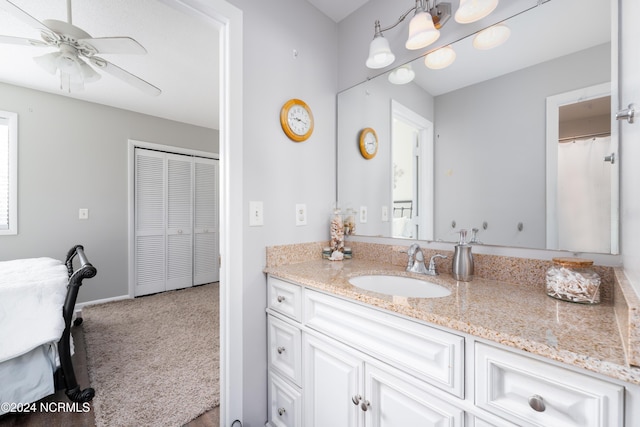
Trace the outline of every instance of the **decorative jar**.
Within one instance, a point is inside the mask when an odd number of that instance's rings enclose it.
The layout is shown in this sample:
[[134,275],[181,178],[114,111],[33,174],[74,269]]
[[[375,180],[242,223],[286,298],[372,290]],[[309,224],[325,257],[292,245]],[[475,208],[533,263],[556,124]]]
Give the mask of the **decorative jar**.
[[601,280],[598,274],[592,270],[593,261],[580,258],[572,258],[553,258],[553,266],[548,269],[546,273],[546,286],[547,294],[551,297],[566,301],[587,304],[596,304],[600,302],[600,288]]

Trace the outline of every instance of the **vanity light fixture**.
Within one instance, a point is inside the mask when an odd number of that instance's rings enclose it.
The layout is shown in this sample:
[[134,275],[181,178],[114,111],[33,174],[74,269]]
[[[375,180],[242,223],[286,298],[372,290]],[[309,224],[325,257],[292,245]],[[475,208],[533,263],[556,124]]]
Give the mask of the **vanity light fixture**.
[[459,7],[455,15],[455,21],[462,24],[468,24],[479,20],[489,15],[498,6],[498,0],[460,0]]
[[442,69],[447,67],[452,64],[455,60],[456,56],[455,52],[451,46],[446,46],[430,53],[425,56],[425,64],[428,68],[433,69]]
[[474,36],[473,45],[476,49],[482,50],[486,50],[494,48],[504,43],[510,36],[510,28],[503,24],[498,24],[485,29],[479,32]]
[[[415,6],[403,13],[395,23],[382,29],[379,19],[374,22],[374,37],[369,46],[369,55],[366,61],[366,67],[374,69],[383,68],[392,64],[395,60],[395,56],[390,48],[388,40],[384,38],[383,33],[395,27],[405,20],[409,14],[414,13],[409,25],[409,34],[405,44],[406,48],[412,50],[421,49],[435,42],[440,36],[440,29],[450,19],[452,8],[451,3],[443,2],[437,2],[440,0],[415,0]],[[457,22],[466,24],[482,19],[495,9],[499,0],[460,0],[460,5],[455,14]]]
[[415,77],[415,73],[410,64],[406,64],[402,66],[395,69],[389,74],[388,79],[392,84],[400,85],[408,83],[412,81]]

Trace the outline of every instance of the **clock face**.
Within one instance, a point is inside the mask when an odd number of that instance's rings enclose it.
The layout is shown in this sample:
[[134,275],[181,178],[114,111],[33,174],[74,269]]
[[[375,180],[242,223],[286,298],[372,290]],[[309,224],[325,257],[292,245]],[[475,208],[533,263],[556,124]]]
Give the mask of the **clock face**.
[[372,154],[376,152],[377,148],[377,141],[375,137],[372,133],[368,133],[365,135],[364,142],[364,147],[366,152],[371,155]]
[[370,128],[366,128],[361,131],[359,140],[360,150],[363,157],[367,159],[372,159],[377,154],[378,146],[378,138],[376,133],[374,129]]
[[314,125],[314,121],[312,113],[309,107],[304,101],[297,99],[291,99],[282,106],[280,116],[280,120],[284,133],[292,140],[298,142],[304,141],[310,137],[313,131]]
[[301,136],[306,134],[309,130],[311,126],[311,119],[307,110],[303,107],[299,105],[293,105],[290,109],[287,116],[287,122],[291,131],[297,135]]

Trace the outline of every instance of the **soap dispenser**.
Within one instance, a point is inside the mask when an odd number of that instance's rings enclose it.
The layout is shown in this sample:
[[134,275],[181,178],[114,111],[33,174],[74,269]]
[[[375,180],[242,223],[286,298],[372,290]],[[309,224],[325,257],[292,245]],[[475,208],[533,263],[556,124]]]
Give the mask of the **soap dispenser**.
[[455,245],[452,265],[452,275],[455,280],[467,282],[472,280],[474,272],[474,265],[472,251],[472,246],[467,243],[466,238],[467,230],[460,230],[460,238],[459,243]]

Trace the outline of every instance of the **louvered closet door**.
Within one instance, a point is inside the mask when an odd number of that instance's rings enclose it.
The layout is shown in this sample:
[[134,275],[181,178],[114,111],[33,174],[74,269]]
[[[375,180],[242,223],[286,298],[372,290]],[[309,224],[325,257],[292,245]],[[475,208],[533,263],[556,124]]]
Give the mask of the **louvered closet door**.
[[167,271],[166,290],[178,289],[192,286],[193,280],[193,232],[193,158],[179,155],[166,154],[167,158],[167,261],[166,267]]
[[135,182],[134,186],[135,196],[135,257],[134,261],[135,269],[135,296],[165,291],[165,215],[166,183],[164,154],[147,150],[135,149]]
[[195,198],[194,209],[194,277],[193,284],[197,285],[219,281],[219,226],[218,189],[219,165],[218,160],[199,158],[194,158],[194,194]]

